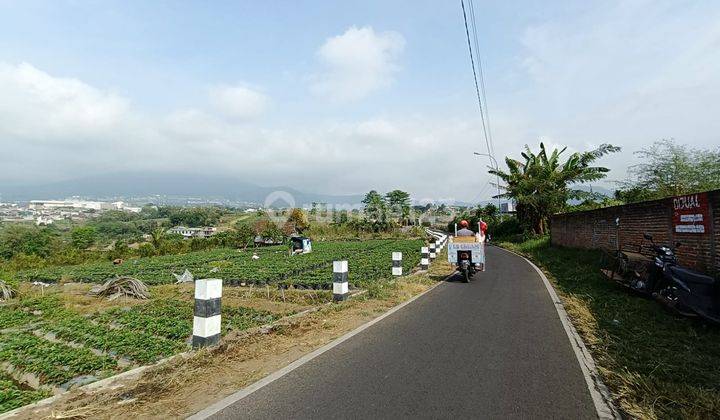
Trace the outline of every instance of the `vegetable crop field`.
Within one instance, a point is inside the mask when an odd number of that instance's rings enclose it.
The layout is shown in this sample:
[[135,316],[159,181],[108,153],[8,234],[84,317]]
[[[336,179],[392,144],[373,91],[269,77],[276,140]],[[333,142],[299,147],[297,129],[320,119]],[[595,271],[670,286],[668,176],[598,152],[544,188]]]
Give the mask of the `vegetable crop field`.
[[[193,304],[190,300],[159,299],[129,307],[118,306],[88,315],[82,315],[66,307],[58,293],[46,296],[28,298],[0,307],[0,361],[5,369],[0,379],[0,407],[5,411],[65,390],[73,386],[92,382],[144,364],[151,363],[189,349],[189,341],[192,332]],[[223,307],[223,334],[233,329],[241,330],[269,323],[285,315],[238,306]]]
[[[33,290],[0,305],[0,413],[22,406],[76,386],[88,383],[189,350],[193,318],[192,287],[174,286],[174,273],[181,274],[187,269],[197,278],[221,278],[226,286],[243,285],[269,285],[282,289],[326,289],[332,287],[332,260],[348,260],[350,284],[355,288],[391,279],[392,252],[402,252],[404,273],[408,273],[419,263],[422,240],[372,240],[358,241],[314,243],[312,253],[290,256],[286,247],[271,247],[241,251],[230,249],[195,252],[182,255],[140,258],[115,266],[110,261],[23,271],[17,275],[24,282],[41,281],[55,285],[42,292],[28,284],[26,290]],[[159,288],[171,289],[175,295],[154,297],[147,301],[116,301],[109,303],[101,299],[86,297],[88,286],[79,283],[99,283],[118,275],[133,276],[150,285],[151,294]],[[270,323],[292,313],[296,310],[258,309],[231,303],[227,305],[224,299],[222,309],[222,334],[242,330]],[[106,302],[83,310],[71,305],[65,285],[83,289],[78,295],[87,302]],[[260,259],[251,259],[254,250]],[[301,290],[295,293],[318,293]]]
[[150,285],[171,283],[176,282],[173,273],[181,274],[187,269],[197,278],[222,278],[226,284],[291,284],[298,287],[327,288],[331,287],[331,277],[328,273],[333,260],[348,260],[350,268],[350,282],[357,286],[366,281],[371,282],[387,277],[391,266],[391,252],[396,251],[403,253],[403,266],[406,271],[418,264],[423,240],[369,240],[371,241],[322,242],[313,244],[313,253],[289,256],[285,246],[266,247],[255,250],[260,258],[256,260],[250,258],[253,250],[240,251],[229,249],[196,252],[185,254],[133,259],[116,266],[108,262],[98,262],[73,266],[53,267],[19,272],[20,280],[54,283],[61,281],[70,281],[100,283],[113,276],[130,276],[135,277]]

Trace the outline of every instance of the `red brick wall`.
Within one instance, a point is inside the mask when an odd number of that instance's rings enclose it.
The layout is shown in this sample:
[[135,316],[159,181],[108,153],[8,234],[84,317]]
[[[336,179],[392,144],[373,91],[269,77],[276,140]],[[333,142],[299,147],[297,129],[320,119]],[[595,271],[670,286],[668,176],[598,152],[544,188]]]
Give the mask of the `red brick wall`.
[[[618,236],[621,248],[630,248],[640,243],[644,233],[651,233],[657,244],[673,244],[680,241],[682,245],[676,251],[680,264],[708,273],[720,273],[720,252],[715,248],[720,247],[720,190],[708,191],[709,215],[709,229],[704,233],[678,233],[673,230],[673,203],[671,198],[587,211],[554,215],[551,219],[551,242],[556,245],[571,247],[599,249],[616,249]],[[615,222],[616,218],[620,218],[620,228],[616,229]]]

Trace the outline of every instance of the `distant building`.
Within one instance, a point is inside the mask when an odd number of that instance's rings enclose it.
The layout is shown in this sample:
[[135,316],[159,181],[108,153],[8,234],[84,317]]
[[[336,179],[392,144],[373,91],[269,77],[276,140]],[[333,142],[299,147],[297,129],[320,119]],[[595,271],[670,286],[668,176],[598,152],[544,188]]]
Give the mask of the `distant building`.
[[204,227],[194,228],[181,226],[177,226],[172,228],[167,231],[168,234],[177,234],[182,235],[185,239],[198,238],[207,238],[217,233],[217,228],[213,227]]
[[139,213],[143,210],[142,209],[141,207],[134,207],[126,205],[127,204],[121,201],[117,201],[119,202],[114,202],[110,204],[115,208],[114,209],[127,211],[135,213]]
[[135,207],[127,206],[124,202],[120,201],[111,203],[106,202],[71,199],[72,200],[31,200],[28,207],[33,210],[66,209],[70,209],[93,210],[97,211],[106,210],[120,210],[138,213],[141,211],[141,207]]
[[513,202],[506,202],[500,204],[500,209],[501,213],[513,213],[516,211],[515,206]]
[[38,226],[46,226],[50,225],[54,222],[52,218],[41,215],[36,218],[35,224]]

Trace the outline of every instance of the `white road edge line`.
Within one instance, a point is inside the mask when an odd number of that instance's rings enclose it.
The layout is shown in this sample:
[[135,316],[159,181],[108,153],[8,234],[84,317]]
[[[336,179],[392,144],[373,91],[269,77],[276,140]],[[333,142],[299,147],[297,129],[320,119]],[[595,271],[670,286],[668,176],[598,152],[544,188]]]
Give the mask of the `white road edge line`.
[[594,404],[599,419],[622,419],[613,403],[611,395],[608,389],[602,381],[593,358],[579,335],[573,325],[565,309],[554,288],[541,269],[526,257],[513,251],[497,246],[497,248],[520,257],[535,269],[541,278],[553,302],[559,317],[571,344],[581,369]]
[[186,419],[190,420],[201,420],[206,419],[264,387],[288,374],[289,373],[344,342],[391,315],[433,290],[440,285],[445,283],[445,280],[455,274],[453,273],[446,277],[421,293],[398,305],[392,308],[387,312],[321,347],[309,353],[277,371],[207,407]]

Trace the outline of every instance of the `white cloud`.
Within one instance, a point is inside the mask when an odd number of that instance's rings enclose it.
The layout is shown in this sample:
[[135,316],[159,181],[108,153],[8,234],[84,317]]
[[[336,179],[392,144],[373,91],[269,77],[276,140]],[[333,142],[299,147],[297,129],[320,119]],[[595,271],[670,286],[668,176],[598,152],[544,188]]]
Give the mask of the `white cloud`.
[[[307,190],[343,194],[362,192],[372,187],[382,190],[402,187],[428,196],[440,191],[472,189],[472,182],[457,185],[447,179],[456,177],[456,171],[450,176],[443,168],[448,155],[447,144],[451,139],[458,148],[468,149],[478,128],[470,125],[460,117],[430,119],[421,117],[371,118],[358,121],[342,120],[327,123],[313,122],[265,127],[236,118],[226,118],[226,114],[217,109],[188,108],[153,118],[140,116],[127,99],[76,80],[55,77],[26,64],[17,66],[2,64],[0,68],[0,151],[0,183],[40,183],[127,171],[165,171],[237,176],[244,181],[268,185],[289,185]],[[477,171],[476,163],[470,155],[457,158],[468,162],[467,172]]]
[[337,101],[350,101],[363,98],[383,87],[390,85],[399,68],[397,61],[405,46],[405,40],[401,34],[392,31],[382,32],[377,32],[371,27],[358,28],[353,26],[343,34],[327,39],[317,52],[317,57],[325,69],[322,73],[315,75],[311,88],[314,93],[322,97]]
[[262,114],[269,106],[269,98],[261,92],[242,85],[232,86],[225,85],[216,87],[210,90],[210,100],[212,105],[221,113],[229,117],[243,120],[253,118]]
[[681,141],[702,144],[715,137],[720,121],[713,114],[714,105],[720,96],[720,10],[709,3],[692,5],[671,1],[648,2],[644,1],[618,1],[605,3],[570,20],[552,20],[529,27],[522,38],[525,49],[523,64],[534,82],[531,95],[544,106],[533,111],[565,134],[557,139],[565,142],[569,136],[584,132],[588,136],[574,141],[599,143],[599,139],[626,141],[635,146],[664,137],[684,137]]
[[75,79],[54,77],[26,63],[12,65],[0,63],[0,133],[6,138],[21,138],[26,141],[39,142],[72,143],[92,136],[103,142],[105,134],[128,117],[129,101],[115,94],[95,88]]

